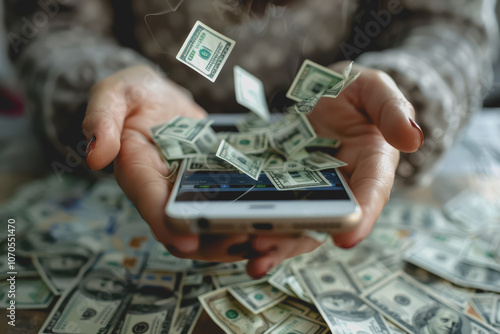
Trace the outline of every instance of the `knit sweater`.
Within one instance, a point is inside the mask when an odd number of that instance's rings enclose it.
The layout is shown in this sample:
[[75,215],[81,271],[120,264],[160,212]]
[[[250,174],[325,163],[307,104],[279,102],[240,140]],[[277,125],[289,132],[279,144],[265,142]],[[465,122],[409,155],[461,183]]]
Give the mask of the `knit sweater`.
[[[234,96],[233,66],[237,64],[262,80],[271,109],[281,109],[286,100],[284,96],[304,58],[327,66],[343,59],[352,59],[362,65],[383,70],[393,77],[400,88],[416,109],[416,120],[422,127],[425,137],[425,144],[414,154],[402,154],[397,173],[397,183],[408,184],[430,180],[439,158],[451,146],[472,113],[479,109],[492,83],[492,61],[496,57],[498,30],[494,12],[495,0],[296,0],[284,5],[268,4],[255,13],[247,0],[24,0],[6,0],[6,20],[11,56],[31,102],[31,106],[51,144],[64,156],[76,140],[75,135],[82,121],[90,87],[96,82],[123,68],[141,63],[160,69],[171,79],[189,90],[197,102],[209,112],[246,112],[236,102]],[[174,58],[197,19],[235,41],[236,46],[214,84]]]

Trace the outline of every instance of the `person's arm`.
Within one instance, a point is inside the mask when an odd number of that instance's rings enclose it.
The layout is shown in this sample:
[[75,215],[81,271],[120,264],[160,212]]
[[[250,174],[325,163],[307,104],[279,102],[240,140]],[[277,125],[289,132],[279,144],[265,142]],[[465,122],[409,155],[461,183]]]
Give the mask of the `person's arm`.
[[[495,14],[495,0],[421,0],[417,1],[405,0],[381,0],[382,18],[377,19],[374,13],[364,13],[367,18],[364,32],[371,27],[375,33],[375,26],[390,21],[389,25],[380,36],[368,37],[373,40],[376,49],[381,50],[364,53],[356,61],[366,66],[379,69],[391,75],[416,110],[416,121],[422,127],[425,137],[424,145],[415,153],[402,154],[397,173],[396,182],[409,185],[420,182],[426,183],[431,179],[433,170],[442,153],[448,150],[473,112],[481,108],[483,98],[491,87],[493,76],[492,63],[498,49],[498,30]],[[352,56],[362,48],[356,47],[354,38],[350,49],[344,49]],[[389,9],[402,14],[387,16]],[[397,3],[401,3],[402,8],[398,8]],[[358,42],[364,41],[358,38]]]
[[28,112],[34,112],[35,124],[59,154],[54,157],[62,163],[52,166],[57,173],[69,172],[83,164],[86,141],[80,129],[83,120],[91,86],[102,79],[124,68],[139,64],[151,64],[148,60],[131,50],[120,46],[112,36],[114,18],[112,9],[108,1],[96,0],[77,1],[73,0],[6,0],[5,18],[10,55],[13,60],[19,77],[29,101]]

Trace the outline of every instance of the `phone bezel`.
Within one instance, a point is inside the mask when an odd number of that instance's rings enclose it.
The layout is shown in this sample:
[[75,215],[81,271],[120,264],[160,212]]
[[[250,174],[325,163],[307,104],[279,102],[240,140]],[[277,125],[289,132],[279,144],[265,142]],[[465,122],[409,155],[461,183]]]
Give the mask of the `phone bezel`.
[[357,226],[361,213],[360,207],[340,172],[336,170],[344,188],[350,200],[325,200],[303,201],[298,200],[288,201],[272,201],[268,200],[260,201],[248,201],[232,202],[226,201],[180,202],[175,201],[186,166],[186,161],[183,161],[179,169],[178,176],[165,210],[168,227],[179,233],[296,233],[306,230],[313,230],[325,232],[332,234],[343,233]]

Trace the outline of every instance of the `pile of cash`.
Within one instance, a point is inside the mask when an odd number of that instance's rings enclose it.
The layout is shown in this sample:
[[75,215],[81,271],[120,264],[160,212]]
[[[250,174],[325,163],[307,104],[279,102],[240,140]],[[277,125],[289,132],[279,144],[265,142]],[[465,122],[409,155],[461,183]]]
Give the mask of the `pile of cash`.
[[[500,261],[498,223],[500,212],[499,206],[473,193],[462,193],[445,205],[443,210],[392,198],[368,238],[352,250],[340,250],[329,240],[315,251],[287,260],[262,279],[253,281],[245,272],[245,262],[216,263],[174,258],[152,235],[148,227],[113,179],[104,179],[94,184],[67,177],[61,183],[54,177],[25,185],[0,211],[3,220],[14,219],[16,228],[15,262],[10,262],[7,252],[7,233],[0,234],[2,253],[0,257],[0,307],[5,310],[10,305],[8,273],[15,271],[17,321],[31,323],[30,332],[47,333],[164,333],[203,333],[210,320],[205,317],[202,327],[195,328],[203,310],[224,333],[500,333]],[[482,219],[495,229],[484,228],[471,234],[461,220],[476,209],[466,210],[463,201],[479,203],[491,209]],[[13,329],[3,322],[0,328]]]

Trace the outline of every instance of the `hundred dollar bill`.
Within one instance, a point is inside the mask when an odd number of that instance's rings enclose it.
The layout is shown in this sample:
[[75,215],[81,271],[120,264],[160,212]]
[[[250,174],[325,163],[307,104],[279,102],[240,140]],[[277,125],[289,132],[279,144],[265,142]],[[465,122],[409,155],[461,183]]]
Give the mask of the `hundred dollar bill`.
[[[265,133],[270,131],[271,123],[265,120],[258,116],[254,113],[250,113],[244,119],[238,120],[235,124],[240,133],[245,133],[249,132],[253,133],[255,132],[259,133],[263,132]],[[271,114],[271,119],[278,117],[277,114]]]
[[427,232],[432,231],[436,232],[441,231],[448,234],[452,231],[458,232],[454,226],[445,218],[441,210],[431,207],[417,204],[413,201],[405,200],[397,198],[391,198],[386,206],[383,210],[377,222],[377,225],[383,224],[386,225],[402,227],[407,227],[414,230]]
[[349,268],[353,278],[361,285],[363,289],[367,289],[368,287],[372,286],[383,279],[388,276],[391,272],[384,264],[379,261],[371,259],[362,263]]
[[415,233],[411,229],[407,228],[395,228],[381,225],[374,228],[365,242],[366,245],[377,251],[381,254],[387,255],[394,254],[400,254],[403,250],[407,248],[410,243],[415,236]]
[[227,288],[215,290],[200,296],[199,299],[203,307],[212,320],[227,334],[261,334],[274,325],[290,313],[305,314],[310,309],[299,303],[290,302],[288,299],[258,314],[254,314],[249,311],[242,305],[228,292]]
[[293,172],[302,171],[306,170],[306,167],[299,161],[285,161],[284,164],[284,171],[289,172]]
[[328,88],[332,87],[341,82],[343,79],[342,75],[336,72],[309,60],[305,60],[300,69],[287,93],[287,97],[297,102],[298,102],[317,96],[321,96]]
[[393,323],[387,322],[392,334],[405,334],[406,332],[392,324]]
[[212,275],[212,279],[214,284],[217,289],[227,287],[231,285],[239,284],[251,281],[254,280],[245,272],[241,272],[243,273],[237,273],[221,275],[222,274],[215,273]]
[[189,143],[195,143],[196,139],[200,136],[205,129],[208,128],[213,121],[205,119],[197,119],[186,117],[177,116],[169,122],[157,128],[154,134],[157,140],[164,138],[169,138]]
[[351,62],[344,68],[342,74],[343,80],[331,86],[323,93],[323,97],[336,98],[337,98],[340,93],[351,84],[360,76],[361,72],[358,72],[358,73],[354,75],[350,75],[353,66],[353,62]]
[[410,263],[406,263],[404,267],[404,272],[433,292],[437,296],[451,304],[462,312],[466,310],[469,302],[470,296],[473,295],[473,290],[454,286],[449,282],[433,274]]
[[[340,93],[359,77],[360,73],[351,76],[349,75],[351,71],[353,62],[352,62],[344,68],[342,75],[336,73],[337,77],[333,78],[328,84],[326,81],[326,76],[323,84],[315,84],[316,89],[308,89],[301,86],[304,82],[308,82],[307,78],[303,80],[294,81],[295,85],[293,84],[286,96],[293,99],[298,102],[285,108],[287,112],[291,113],[306,114],[310,114],[318,102],[323,97],[336,98]],[[330,70],[315,63],[316,71],[312,72],[308,71],[306,75],[308,74],[313,76],[315,81],[317,75],[317,71],[322,71],[325,73]],[[308,94],[301,94],[307,98],[299,99],[297,94],[293,94],[299,92],[306,93]],[[305,68],[314,63],[310,62]],[[299,75],[303,75],[305,74],[299,71]]]
[[473,265],[487,267],[496,270],[500,270],[500,263],[499,259],[495,255],[495,248],[499,246],[493,245],[483,240],[479,239],[474,240],[469,240],[468,244],[464,248],[461,254],[463,261]]
[[479,194],[469,190],[465,190],[460,193],[444,204],[443,209],[444,214],[462,230],[468,233],[474,233],[484,228],[485,224],[489,223],[500,217],[500,206]]
[[445,331],[451,333],[498,333],[496,330],[461,312],[446,304],[418,283],[403,273],[398,273],[381,282],[367,291],[363,295],[364,299],[371,305],[377,309],[393,322],[410,333],[433,333]]
[[234,66],[234,75],[236,99],[238,103],[252,111],[265,121],[270,122],[270,114],[265,96],[264,87],[261,80],[260,80],[239,66]]
[[315,305],[330,329],[334,333],[350,334],[351,333],[391,333],[389,328],[383,317],[377,312],[363,302],[358,295],[360,290],[343,265],[339,262],[332,262],[327,265],[310,268],[294,268],[297,277],[309,294]]
[[156,242],[150,253],[147,261],[146,268],[150,270],[166,270],[176,272],[180,272],[185,270],[191,266],[193,260],[187,259],[178,258],[170,254],[163,244]]
[[176,314],[180,300],[179,291],[182,273],[162,272],[147,272],[142,275],[139,286],[134,292],[115,331],[116,334],[141,333],[168,333]]
[[304,148],[291,155],[293,156],[288,156],[287,159],[291,161],[301,161],[304,159],[308,158],[309,154],[309,152]]
[[263,168],[264,171],[284,171],[285,161],[285,159],[280,155],[273,153],[269,155],[268,159],[267,159]]
[[292,269],[299,281],[311,297],[319,296],[322,293],[329,290],[344,290],[353,292],[357,294],[361,292],[361,290],[355,281],[350,275],[345,265],[338,261],[331,261],[321,265],[309,266],[302,266],[302,267],[292,264]]
[[214,154],[218,147],[219,141],[213,129],[209,125],[202,130],[202,131],[195,141],[194,144],[197,148],[202,154]]
[[198,156],[200,153],[196,147],[196,146],[189,143],[179,141],[169,138],[163,138],[155,140],[155,143],[167,161],[170,160],[175,160]]
[[74,284],[74,281],[79,279],[88,269],[94,262],[97,256],[89,250],[76,246],[71,250],[47,252],[39,254],[35,254],[32,256],[33,264],[37,269],[41,277],[50,289],[55,295],[59,295],[65,291]]
[[334,255],[333,252],[334,247],[331,240],[324,243],[314,251],[294,257],[283,262],[271,276],[268,282],[275,287],[285,293],[293,297],[297,297],[303,300],[310,302],[309,297],[304,298],[306,294],[302,286],[298,283],[292,268],[292,264],[298,267],[309,267],[327,263],[333,260]]
[[[48,307],[55,297],[46,284],[40,278],[23,278],[15,277],[13,281],[9,278],[0,285],[0,306],[3,310],[14,305],[15,309],[44,309]],[[15,284],[15,289],[11,289],[11,283]],[[16,304],[11,304],[13,300]]]
[[494,312],[494,306],[496,299],[497,295],[489,293],[482,293],[480,294],[476,294],[471,297],[470,302],[473,308],[488,324],[492,324],[492,316]]
[[204,276],[200,282],[194,281],[189,283],[189,276],[194,274],[190,273],[186,273],[186,277],[182,289],[182,298],[180,303],[178,312],[170,331],[169,334],[189,334],[192,332],[203,309],[198,299],[199,296],[212,290],[211,276]]
[[323,93],[322,97],[336,98],[339,94],[355,81],[361,75],[361,71],[356,74],[348,77],[341,82],[338,83],[334,86]]
[[234,40],[230,39],[207,26],[201,22],[197,20],[191,31],[175,58],[190,67],[211,81],[215,81],[233,48],[235,44]]
[[290,106],[285,107],[285,111],[291,114],[297,114],[306,115],[311,113],[319,101],[322,97],[323,92],[320,93],[296,103]]
[[267,135],[264,133],[239,133],[229,132],[217,137],[223,139],[232,146],[239,151],[245,154],[255,154],[262,153],[267,150],[269,145]]
[[283,117],[280,121],[273,123],[271,130],[272,130],[271,143],[272,147],[285,156],[290,157],[306,147],[311,142],[316,138],[316,133],[305,116],[300,114],[290,114]]
[[306,148],[329,148],[336,149],[340,147],[341,143],[341,141],[337,139],[326,138],[322,137],[317,137],[307,145]]
[[475,288],[500,293],[500,271],[489,268],[472,265],[463,261],[460,256],[460,252],[455,248],[444,242],[433,238],[425,237],[421,237],[417,242],[405,251],[404,256],[405,260],[451,282],[464,287]]
[[328,327],[324,323],[315,320],[303,315],[297,314],[290,314],[284,318],[278,323],[271,328],[267,330],[264,334],[287,334],[291,333],[298,334],[323,334],[329,331]]
[[242,261],[229,263],[209,262],[210,261],[193,260],[191,267],[189,269],[190,272],[206,275],[210,275],[214,273],[220,274],[222,275],[226,274],[241,273],[245,272],[246,261]]
[[302,165],[308,170],[317,171],[327,169],[339,168],[347,165],[348,164],[335,158],[328,154],[318,151],[309,154],[306,158],[301,160]]
[[265,173],[276,189],[280,191],[301,189],[305,188],[318,187],[326,187],[331,185],[329,181],[325,178],[321,172],[317,171],[301,171],[291,172],[265,171]]
[[262,280],[249,282],[229,287],[228,290],[238,301],[254,314],[257,314],[279,303],[283,300],[287,298],[287,295],[282,292],[271,285],[267,283],[267,277]]
[[110,333],[116,325],[123,311],[132,296],[130,284],[125,278],[125,272],[119,268],[100,268],[87,272],[79,282],[65,292],[53,308],[40,330],[38,334],[59,333]]
[[216,154],[216,156],[226,161],[237,168],[242,172],[246,174],[252,178],[258,180],[266,159],[265,157],[251,157],[244,154],[240,152],[230,145],[224,140],[222,140]]
[[500,329],[500,296],[497,295],[494,300],[493,307],[491,315],[491,323],[496,327],[494,328]]
[[186,165],[187,163],[186,171],[196,171],[221,170],[219,171],[226,170],[237,170],[235,167],[225,161],[220,159],[215,156],[209,155],[199,155],[199,156],[187,159]]
[[287,97],[297,102],[301,101],[322,93],[327,90],[329,86],[333,86],[343,80],[342,75],[328,68],[306,59],[299,70],[292,84],[286,94]]

